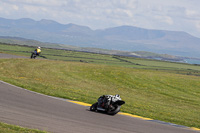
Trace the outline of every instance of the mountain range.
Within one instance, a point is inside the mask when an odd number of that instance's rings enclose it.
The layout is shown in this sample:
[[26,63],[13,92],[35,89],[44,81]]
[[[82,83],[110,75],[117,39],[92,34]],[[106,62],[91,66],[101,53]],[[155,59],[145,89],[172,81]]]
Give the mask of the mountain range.
[[0,36],[21,37],[40,41],[53,43],[70,45],[74,46],[83,47],[100,48],[113,50],[134,51],[146,51],[165,54],[169,54],[181,56],[196,57],[200,57],[200,38],[195,37],[185,32],[179,31],[173,31],[159,30],[147,29],[131,26],[124,25],[117,27],[113,27],[105,29],[92,30],[92,29],[86,26],[82,26],[70,23],[71,24],[61,24],[55,21],[45,19],[38,21],[29,18],[15,19],[17,20],[11,19],[0,18]]

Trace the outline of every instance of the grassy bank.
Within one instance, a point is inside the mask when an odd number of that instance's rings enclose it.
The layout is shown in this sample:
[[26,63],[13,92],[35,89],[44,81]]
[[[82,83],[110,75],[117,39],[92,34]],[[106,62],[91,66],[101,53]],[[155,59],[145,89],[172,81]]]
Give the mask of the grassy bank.
[[41,131],[33,129],[24,128],[19,126],[12,125],[0,122],[0,132],[3,133],[48,133],[44,131]]
[[[199,113],[200,107],[200,76],[189,75],[181,73],[178,74],[175,70],[179,68],[169,69],[152,69],[150,66],[149,69],[137,68],[131,68],[124,66],[112,65],[84,63],[82,62],[72,62],[48,60],[15,59],[0,59],[0,79],[18,86],[31,90],[49,95],[90,103],[94,103],[101,94],[120,94],[122,98],[127,102],[122,108],[122,111],[150,118],[183,125],[200,128],[200,117]],[[199,68],[194,66],[197,72]],[[133,59],[132,61],[138,61]]]
[[[113,55],[98,54],[83,52],[72,51],[64,50],[58,50],[54,49],[42,48],[42,54],[43,58],[53,60],[58,60],[74,62],[82,62],[94,64],[103,64],[113,66],[119,66],[123,67],[136,68],[152,70],[156,70],[169,72],[188,75],[195,75],[200,76],[200,66],[198,65],[194,65],[182,63],[178,63],[163,61],[145,59],[130,57],[117,56]],[[31,53],[35,48],[36,47],[21,46],[17,45],[13,45],[1,44],[0,42],[0,52],[19,55],[30,57]]]

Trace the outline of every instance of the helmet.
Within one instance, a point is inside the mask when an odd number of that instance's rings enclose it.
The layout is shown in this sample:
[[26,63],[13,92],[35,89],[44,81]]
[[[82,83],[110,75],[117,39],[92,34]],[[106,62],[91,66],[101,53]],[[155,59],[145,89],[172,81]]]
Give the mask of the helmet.
[[39,50],[41,47],[38,47]]
[[116,94],[115,97],[119,97],[120,99],[120,95],[118,94]]

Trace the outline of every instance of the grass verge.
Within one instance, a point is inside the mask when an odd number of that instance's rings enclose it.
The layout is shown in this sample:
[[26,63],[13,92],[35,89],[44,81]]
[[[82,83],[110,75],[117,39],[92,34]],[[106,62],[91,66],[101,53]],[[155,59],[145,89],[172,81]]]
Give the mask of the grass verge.
[[34,129],[23,128],[23,127],[12,125],[0,122],[0,132],[3,133],[48,133],[45,131],[41,131]]

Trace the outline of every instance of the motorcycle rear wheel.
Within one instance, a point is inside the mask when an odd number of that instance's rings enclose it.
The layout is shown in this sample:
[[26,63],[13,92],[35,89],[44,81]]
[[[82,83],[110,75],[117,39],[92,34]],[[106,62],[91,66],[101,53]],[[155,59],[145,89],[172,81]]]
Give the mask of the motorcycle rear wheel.
[[112,115],[113,115],[117,114],[120,110],[120,106],[115,106],[117,107],[113,110],[109,110],[108,109],[107,114]]

